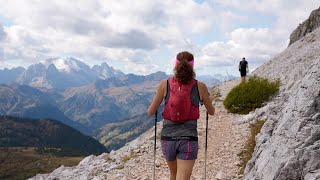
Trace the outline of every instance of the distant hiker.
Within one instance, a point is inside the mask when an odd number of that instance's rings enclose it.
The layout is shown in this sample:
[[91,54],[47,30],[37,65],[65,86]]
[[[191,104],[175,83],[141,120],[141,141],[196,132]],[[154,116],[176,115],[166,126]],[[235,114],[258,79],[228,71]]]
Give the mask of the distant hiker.
[[247,74],[249,70],[248,67],[248,63],[245,58],[246,57],[243,57],[239,64],[239,69],[241,77],[241,82],[245,82],[246,78],[245,80]]
[[166,80],[162,80],[150,105],[147,111],[149,115],[155,114],[163,99],[165,103],[164,111],[162,113],[164,119],[163,122],[163,128],[161,134],[161,146],[164,157],[170,170],[170,180],[181,179],[190,179],[193,167],[198,154],[197,120],[199,117],[199,104],[202,100],[209,114],[213,116],[215,109],[209,96],[208,90],[205,84],[196,80],[195,77],[195,73],[193,68],[194,62],[194,58],[191,53],[184,51],[176,55],[176,63],[174,69],[174,77],[170,78]]

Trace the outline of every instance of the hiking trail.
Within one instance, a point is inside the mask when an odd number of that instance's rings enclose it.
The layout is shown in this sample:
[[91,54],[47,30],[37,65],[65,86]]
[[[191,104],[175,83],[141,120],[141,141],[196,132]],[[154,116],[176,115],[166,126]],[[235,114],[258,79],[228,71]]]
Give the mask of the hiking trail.
[[[122,180],[153,180],[154,152],[154,128],[152,128],[134,140],[128,143],[123,147],[118,150],[96,156],[92,155],[85,158],[80,162],[78,166],[70,167],[61,166],[49,174],[39,174],[31,179],[37,180],[52,179],[91,179]],[[209,116],[208,131],[207,166],[207,180],[212,180],[216,179],[225,180],[243,179],[238,174],[239,169],[238,164],[240,163],[238,155],[246,141],[248,133],[248,123],[240,123],[241,115],[228,113],[223,104],[224,99],[231,89],[240,83],[240,80],[231,80],[223,83],[209,90],[211,96],[216,97],[213,102],[216,109],[215,115]],[[205,140],[206,118],[206,111],[204,107],[200,107],[200,118],[198,121],[198,129],[199,147],[198,158],[195,163],[192,174],[191,180],[204,180],[205,158]],[[170,175],[169,170],[161,152],[160,137],[162,126],[162,120],[157,125],[157,140],[156,163],[156,180],[168,180]],[[153,115],[149,120],[155,120]]]
[[[236,121],[240,115],[228,113],[223,104],[224,99],[231,89],[240,83],[240,80],[232,80],[219,85],[210,90],[211,96],[217,96],[213,102],[216,109],[215,115],[211,116],[209,114],[208,133],[207,166],[207,180],[220,179],[233,179],[231,180],[243,178],[238,173],[239,169],[238,164],[240,163],[238,155],[240,152],[246,141],[248,132],[248,123],[238,123]],[[149,140],[149,146],[142,145],[142,149],[133,150],[133,154],[138,157],[133,159],[134,163],[126,163],[131,168],[124,168],[123,177],[130,179],[139,179],[143,180],[152,179],[153,169],[153,136]],[[191,179],[196,180],[204,179],[205,149],[205,140],[206,112],[204,107],[200,107],[200,118],[198,121],[198,128],[199,146],[198,159],[196,160]],[[160,134],[162,126],[162,122],[159,122],[157,126],[157,145],[156,168],[156,180],[168,180],[170,173],[162,154],[160,143]],[[108,179],[118,179],[119,175],[115,174],[113,177],[108,176]],[[151,128],[150,133],[154,132],[154,128]]]

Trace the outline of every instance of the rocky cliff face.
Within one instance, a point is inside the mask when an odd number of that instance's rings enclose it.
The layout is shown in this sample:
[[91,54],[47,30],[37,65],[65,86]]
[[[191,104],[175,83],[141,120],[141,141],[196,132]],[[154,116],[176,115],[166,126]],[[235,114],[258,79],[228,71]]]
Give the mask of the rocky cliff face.
[[313,31],[319,27],[320,27],[320,6],[319,8],[313,11],[308,19],[298,26],[296,30],[294,30],[290,36],[290,41],[288,46],[289,46],[303,37],[307,34]]
[[279,180],[290,179],[298,179],[313,180],[320,179],[320,28],[318,28],[290,46],[290,47],[252,73],[271,79],[281,79],[280,93],[275,99],[264,107],[251,114],[252,119],[263,118],[267,120],[260,133],[256,138],[257,143],[253,157],[249,162],[246,167],[244,179],[252,180],[253,179],[266,180],[275,179]]

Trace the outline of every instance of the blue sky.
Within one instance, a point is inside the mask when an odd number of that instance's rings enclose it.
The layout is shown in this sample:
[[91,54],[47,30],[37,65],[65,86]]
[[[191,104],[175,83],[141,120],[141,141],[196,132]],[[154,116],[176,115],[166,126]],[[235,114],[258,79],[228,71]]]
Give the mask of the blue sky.
[[30,0],[26,1],[12,0],[0,0],[0,68],[22,66],[27,66],[51,57],[76,57],[90,65],[106,62],[115,68],[127,73],[146,74],[158,71],[172,72],[175,56],[178,52],[186,50],[194,54],[196,73],[200,75],[217,73],[238,75],[237,66],[240,59],[246,56],[251,71],[282,51],[287,47],[290,34],[298,25],[308,18],[312,10],[319,8],[320,2],[316,0],[213,0],[142,0],[138,1],[122,0],[108,2],[96,0],[63,1],[53,0],[48,1]]

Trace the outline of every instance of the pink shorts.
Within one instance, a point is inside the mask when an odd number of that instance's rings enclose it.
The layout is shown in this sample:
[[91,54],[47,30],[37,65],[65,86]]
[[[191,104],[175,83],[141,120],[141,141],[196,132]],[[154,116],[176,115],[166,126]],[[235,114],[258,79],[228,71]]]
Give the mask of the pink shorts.
[[161,140],[161,146],[164,158],[168,161],[172,161],[177,159],[186,160],[193,160],[197,159],[198,151],[198,141],[184,140],[174,140],[176,141]]

